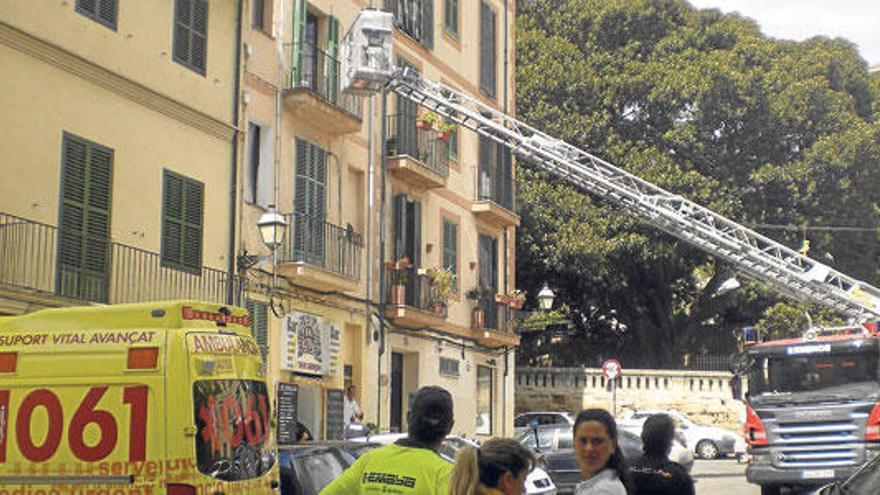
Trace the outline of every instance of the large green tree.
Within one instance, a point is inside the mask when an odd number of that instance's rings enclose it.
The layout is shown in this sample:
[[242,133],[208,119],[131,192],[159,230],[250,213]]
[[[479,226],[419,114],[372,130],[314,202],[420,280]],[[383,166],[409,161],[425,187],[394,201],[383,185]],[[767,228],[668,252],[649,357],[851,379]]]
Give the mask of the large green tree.
[[[766,38],[752,20],[711,10],[697,10],[681,0],[521,0],[517,7],[517,109],[519,118],[667,189],[674,191],[798,250],[809,245],[809,254],[859,279],[878,284],[880,172],[880,85],[849,41],[819,37],[800,43]],[[784,316],[808,310],[827,318],[830,313],[782,299],[760,284],[750,283],[738,291],[719,295],[718,287],[737,270],[686,244],[643,225],[643,219],[622,214],[601,198],[592,197],[523,163],[517,180],[522,221],[517,248],[518,281],[534,295],[546,281],[571,310],[569,331],[555,336],[525,337],[522,361],[561,364],[592,363],[595,358],[616,355],[645,366],[679,364],[689,355],[733,350],[732,328],[756,322],[778,335],[786,332]],[[800,321],[791,321],[790,330],[799,330]]]

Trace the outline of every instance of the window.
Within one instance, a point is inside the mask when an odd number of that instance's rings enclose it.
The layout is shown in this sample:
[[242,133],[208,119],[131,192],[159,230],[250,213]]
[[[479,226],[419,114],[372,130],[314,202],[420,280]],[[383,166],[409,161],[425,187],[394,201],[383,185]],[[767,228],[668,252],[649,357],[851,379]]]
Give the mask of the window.
[[448,142],[447,156],[451,159],[457,161],[459,157],[458,154],[459,147],[458,126],[455,126],[450,132]]
[[64,133],[62,142],[61,193],[58,240],[58,268],[56,278],[57,291],[59,295],[98,302],[107,302],[107,279],[110,256],[110,219],[112,191],[113,150],[71,134]]
[[429,49],[433,49],[433,0],[392,0],[390,5],[394,18],[394,23],[396,27]]
[[324,266],[324,230],[326,215],[326,151],[308,141],[301,139],[296,139],[296,167],[294,209],[295,214],[294,225],[294,255],[297,261],[303,261],[316,266]]
[[252,0],[251,24],[253,28],[257,28],[262,30],[265,29],[265,0]]
[[246,302],[246,307],[251,323],[251,333],[259,347],[262,358],[262,371],[265,373],[268,368],[267,356],[268,354],[268,317],[267,304],[263,302],[249,299]]
[[201,269],[204,192],[204,185],[200,182],[169,171],[165,169],[163,180],[163,216],[161,257],[164,266],[196,271]]
[[479,83],[481,92],[492,98],[496,98],[496,36],[497,32],[496,23],[497,14],[493,11],[489,5],[481,1],[480,6],[480,74]]
[[445,30],[450,34],[457,37],[458,35],[458,0],[444,0],[445,7],[444,20],[445,18],[444,26]]
[[246,202],[266,206],[271,202],[271,194],[273,181],[272,172],[270,164],[271,160],[270,154],[271,150],[270,140],[271,138],[268,127],[249,122],[248,127],[247,156],[247,168],[244,179],[244,198]]
[[173,58],[177,62],[193,70],[201,75],[205,75],[207,42],[208,0],[175,0],[174,23]]
[[458,291],[457,270],[457,247],[458,239],[457,224],[445,219],[443,221],[443,255],[442,266],[446,268],[450,268],[453,274],[455,290]]
[[476,420],[476,434],[489,435],[493,434],[492,421],[493,415],[492,406],[494,393],[493,388],[493,369],[489,367],[477,365],[477,397]]
[[459,376],[459,360],[449,358],[439,357],[439,370],[440,374],[444,375]]
[[76,5],[76,11],[81,14],[89,18],[116,31],[117,24],[118,0],[77,0]]
[[493,141],[489,138],[481,136],[479,144],[478,200],[490,200],[512,211],[513,207],[513,184],[512,171],[513,167],[511,153],[506,147]]

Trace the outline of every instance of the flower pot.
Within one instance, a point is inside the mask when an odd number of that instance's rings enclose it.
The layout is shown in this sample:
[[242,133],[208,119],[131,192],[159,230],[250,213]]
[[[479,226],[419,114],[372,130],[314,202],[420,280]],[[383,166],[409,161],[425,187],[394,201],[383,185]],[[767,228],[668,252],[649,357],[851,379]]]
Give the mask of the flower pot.
[[472,330],[482,330],[484,326],[485,318],[485,314],[481,308],[474,308],[472,311]]
[[391,305],[405,305],[405,290],[406,288],[404,284],[395,284],[391,286]]
[[505,304],[509,304],[511,301],[510,297],[505,294],[495,294],[495,301],[498,303]]
[[416,119],[416,127],[419,129],[429,129],[432,127],[431,123],[425,120],[420,119]]
[[523,306],[525,301],[523,300],[512,299],[509,303],[509,307],[513,309],[520,310]]
[[437,139],[444,142],[448,143],[448,142],[450,138],[450,133],[446,131],[438,131],[436,134]]

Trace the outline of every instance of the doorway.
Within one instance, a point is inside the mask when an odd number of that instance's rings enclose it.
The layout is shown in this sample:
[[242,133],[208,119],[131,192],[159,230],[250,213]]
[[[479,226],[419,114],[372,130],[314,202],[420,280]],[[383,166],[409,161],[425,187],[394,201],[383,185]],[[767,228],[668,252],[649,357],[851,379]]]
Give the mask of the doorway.
[[394,431],[401,431],[403,412],[403,369],[404,357],[402,353],[392,352],[391,359],[391,399],[390,422],[390,428]]

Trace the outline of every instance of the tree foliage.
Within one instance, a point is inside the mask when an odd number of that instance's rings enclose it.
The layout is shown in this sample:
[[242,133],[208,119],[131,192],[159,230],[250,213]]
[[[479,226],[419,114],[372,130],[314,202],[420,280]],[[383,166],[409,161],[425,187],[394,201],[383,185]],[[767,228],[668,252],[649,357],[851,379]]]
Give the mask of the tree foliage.
[[[681,0],[521,0],[517,8],[517,110],[520,118],[666,189],[676,192],[798,250],[809,240],[809,254],[854,277],[878,284],[878,228],[880,221],[880,83],[848,40],[818,38],[799,43],[763,37],[753,20],[712,10],[697,10]],[[641,224],[643,220],[622,214],[601,198],[592,197],[525,165],[520,168],[517,179],[522,220],[517,247],[517,271],[520,285],[535,295],[546,280],[570,308],[574,331],[523,349],[524,362],[548,355],[555,364],[579,364],[601,353],[640,361],[638,365],[668,365],[680,362],[686,354],[721,353],[733,350],[732,328],[756,322],[778,335],[801,329],[793,315],[818,309],[781,298],[760,284],[750,283],[735,292],[719,295],[717,289],[737,268],[719,263],[707,254]],[[814,230],[812,226],[846,227],[852,230]]]

